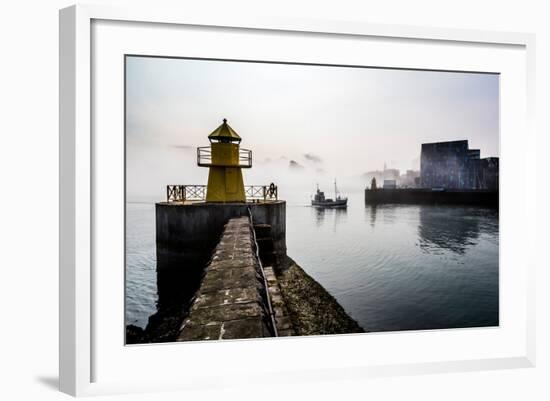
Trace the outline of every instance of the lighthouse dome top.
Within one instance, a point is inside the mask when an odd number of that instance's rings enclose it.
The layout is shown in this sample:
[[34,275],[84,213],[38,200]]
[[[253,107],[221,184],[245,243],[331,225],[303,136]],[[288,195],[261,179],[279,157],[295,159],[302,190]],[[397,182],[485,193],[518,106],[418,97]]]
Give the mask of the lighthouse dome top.
[[224,118],[222,124],[211,133],[208,137],[211,140],[216,140],[222,142],[240,142],[241,138],[227,123],[227,119]]

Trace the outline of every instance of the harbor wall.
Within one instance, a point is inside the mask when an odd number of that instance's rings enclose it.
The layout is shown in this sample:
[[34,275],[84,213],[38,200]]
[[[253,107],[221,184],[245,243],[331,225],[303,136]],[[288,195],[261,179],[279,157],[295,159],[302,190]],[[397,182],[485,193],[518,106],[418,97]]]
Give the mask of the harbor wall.
[[449,204],[472,205],[498,208],[499,204],[499,192],[487,190],[445,190],[441,191],[429,189],[365,189],[365,204],[382,204],[386,203],[403,204]]
[[[278,336],[357,333],[365,331],[344,310],[327,291],[286,255],[285,217],[287,204],[283,201],[261,204],[205,204],[191,205],[160,203],[156,205],[157,223],[157,259],[158,311],[150,317],[145,330],[132,325],[127,326],[126,341],[130,344],[198,340],[215,340],[235,338],[250,338]],[[273,245],[266,248],[279,254],[275,259],[262,257],[262,243],[273,239]],[[253,221],[249,221],[248,206],[252,213]]]
[[237,217],[248,216],[250,208],[255,224],[269,225],[270,234],[273,241],[273,251],[278,255],[286,255],[286,201],[274,201],[262,203],[195,203],[187,204],[172,202],[156,203],[157,284],[160,306],[164,303],[172,304],[185,302],[191,298],[196,292],[205,267],[209,260],[212,252],[219,240],[225,225],[230,219]]

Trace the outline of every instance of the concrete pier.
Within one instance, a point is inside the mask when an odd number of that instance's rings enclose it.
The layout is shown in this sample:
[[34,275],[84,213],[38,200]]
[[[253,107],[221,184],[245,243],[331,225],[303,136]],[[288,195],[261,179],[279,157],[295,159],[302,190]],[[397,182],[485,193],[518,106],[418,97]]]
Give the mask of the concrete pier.
[[[269,337],[292,334],[288,318],[284,316],[284,310],[281,305],[276,309],[275,320],[271,318],[270,308],[268,304],[276,291],[276,279],[271,270],[268,283],[260,261],[256,254],[253,228],[248,217],[231,218],[225,226],[219,242],[207,267],[198,292],[187,317],[183,322],[177,341],[202,340],[213,340]],[[279,294],[276,300],[279,304],[283,304]],[[275,326],[278,330],[271,326],[276,319]]]

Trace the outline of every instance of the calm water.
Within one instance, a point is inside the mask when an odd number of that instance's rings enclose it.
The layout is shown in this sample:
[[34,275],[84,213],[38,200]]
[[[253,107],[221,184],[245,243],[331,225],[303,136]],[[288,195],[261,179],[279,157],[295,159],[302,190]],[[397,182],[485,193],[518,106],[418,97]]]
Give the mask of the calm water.
[[157,291],[156,280],[155,209],[155,204],[127,203],[126,210],[126,261],[127,265],[126,274],[126,324],[133,324],[145,328],[149,316],[156,312]]
[[[287,253],[309,274],[327,289],[362,327],[370,331],[498,325],[498,211],[473,207],[399,205],[365,206],[362,192],[351,194],[347,210],[316,209],[308,206],[308,195],[296,202],[289,201],[287,205]],[[127,322],[144,327],[150,314],[155,312],[156,293],[154,211],[154,204],[127,204]]]

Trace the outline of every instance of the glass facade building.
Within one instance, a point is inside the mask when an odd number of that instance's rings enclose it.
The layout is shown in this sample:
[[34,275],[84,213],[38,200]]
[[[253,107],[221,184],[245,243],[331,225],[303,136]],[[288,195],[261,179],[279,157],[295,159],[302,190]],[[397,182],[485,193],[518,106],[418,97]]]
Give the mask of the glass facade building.
[[421,153],[421,187],[428,188],[461,189],[469,190],[474,189],[498,190],[499,159],[495,157],[480,159],[480,149],[469,149],[467,140],[452,141],[422,144]]

